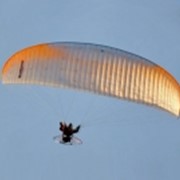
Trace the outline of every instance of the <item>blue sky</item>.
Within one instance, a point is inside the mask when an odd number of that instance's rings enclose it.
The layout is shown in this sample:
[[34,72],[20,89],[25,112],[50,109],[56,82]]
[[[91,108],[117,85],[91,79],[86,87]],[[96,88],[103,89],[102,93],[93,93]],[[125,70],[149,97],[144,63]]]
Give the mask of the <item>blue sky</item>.
[[[180,180],[180,174],[180,121],[175,117],[163,111],[142,105],[96,95],[68,90],[44,87],[11,85],[7,86],[0,84],[1,109],[0,120],[0,179],[7,180],[12,179],[16,180],[23,179],[29,180],[34,179],[60,179],[69,180],[73,179],[84,180],[107,180],[111,179],[116,180],[160,180]],[[28,0],[5,0],[0,2],[0,65],[2,66],[9,56],[21,48],[43,42],[68,41],[89,42],[113,46],[144,56],[165,68],[180,82],[180,45],[180,20],[180,2],[173,0],[155,0],[151,1],[143,0],[134,1],[130,0],[78,0],[74,1],[56,0]],[[65,146],[53,143],[52,137],[58,134],[58,125],[60,120],[66,120],[75,124],[81,123],[83,127],[78,136],[84,141],[82,146]]]

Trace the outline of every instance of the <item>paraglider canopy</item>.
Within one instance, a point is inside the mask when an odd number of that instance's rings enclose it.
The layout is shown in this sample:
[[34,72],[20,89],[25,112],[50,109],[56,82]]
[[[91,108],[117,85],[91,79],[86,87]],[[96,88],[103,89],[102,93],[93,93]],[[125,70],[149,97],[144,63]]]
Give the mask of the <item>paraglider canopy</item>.
[[180,115],[180,86],[173,76],[160,66],[142,57],[119,49],[106,46],[87,43],[60,42],[58,43],[49,43],[41,44],[26,48],[16,53],[7,60],[2,69],[2,82],[7,84],[12,83],[36,84],[61,87],[65,87],[87,91],[103,95],[124,99],[157,107],[167,111],[179,117]]

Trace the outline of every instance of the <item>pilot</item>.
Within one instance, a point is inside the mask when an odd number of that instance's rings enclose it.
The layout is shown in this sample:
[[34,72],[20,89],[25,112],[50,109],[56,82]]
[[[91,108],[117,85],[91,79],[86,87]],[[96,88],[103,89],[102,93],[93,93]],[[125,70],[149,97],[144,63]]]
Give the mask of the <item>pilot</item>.
[[59,130],[62,131],[62,141],[65,143],[71,142],[73,135],[73,134],[78,133],[80,129],[80,125],[79,125],[75,128],[74,129],[72,123],[68,123],[70,124],[68,125],[64,122],[60,122],[59,125],[60,125]]

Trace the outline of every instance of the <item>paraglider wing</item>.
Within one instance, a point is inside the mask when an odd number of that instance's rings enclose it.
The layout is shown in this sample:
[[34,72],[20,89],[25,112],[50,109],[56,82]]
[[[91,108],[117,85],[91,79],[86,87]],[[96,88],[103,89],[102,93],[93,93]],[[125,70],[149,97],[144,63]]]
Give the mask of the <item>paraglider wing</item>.
[[109,96],[120,98],[151,105],[161,108],[177,116],[180,116],[180,90],[179,83],[168,72],[158,65],[144,58],[122,50],[105,46],[85,43],[79,43],[62,42],[58,43],[52,43],[42,44],[26,48],[14,54],[5,64],[2,71],[2,83],[20,83],[35,84],[57,86],[83,90]]

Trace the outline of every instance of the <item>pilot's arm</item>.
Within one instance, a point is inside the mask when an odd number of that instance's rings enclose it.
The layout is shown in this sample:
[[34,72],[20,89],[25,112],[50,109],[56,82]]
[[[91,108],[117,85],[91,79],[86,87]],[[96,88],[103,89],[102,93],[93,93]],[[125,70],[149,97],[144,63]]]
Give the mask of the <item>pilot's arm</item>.
[[75,133],[79,132],[80,126],[80,125],[76,127],[73,131],[73,133]]
[[60,125],[59,130],[62,131],[64,130],[64,126],[63,122],[60,122],[59,125]]

